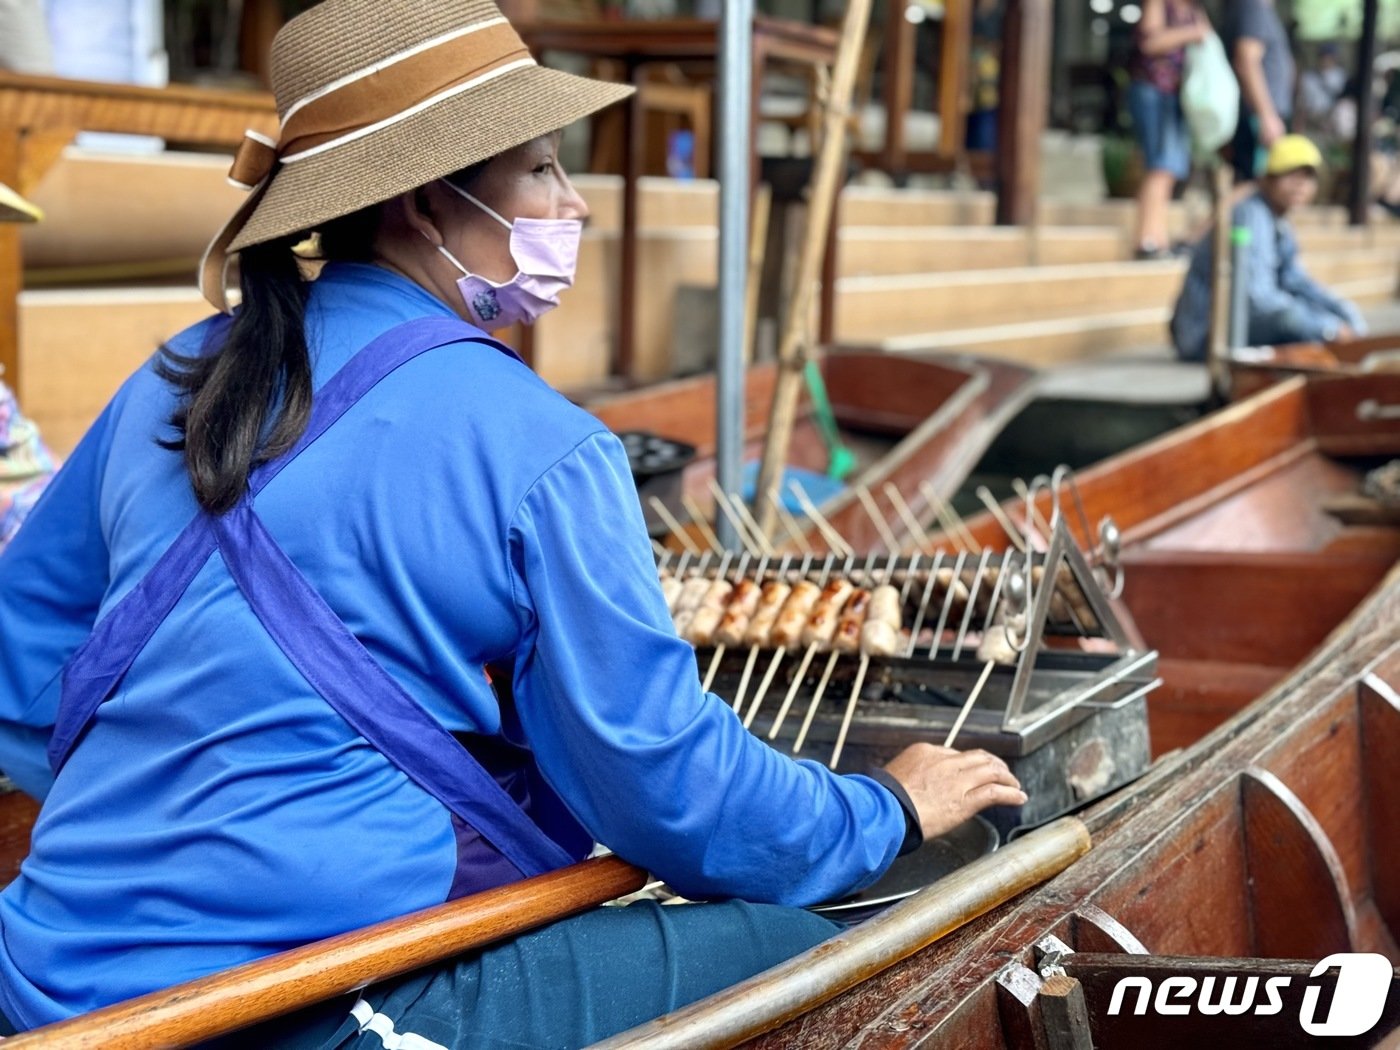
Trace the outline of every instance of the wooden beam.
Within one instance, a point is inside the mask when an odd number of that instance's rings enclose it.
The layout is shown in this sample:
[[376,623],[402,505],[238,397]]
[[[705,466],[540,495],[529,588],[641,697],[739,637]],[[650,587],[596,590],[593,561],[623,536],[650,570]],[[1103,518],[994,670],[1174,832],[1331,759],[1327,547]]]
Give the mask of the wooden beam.
[[939,102],[940,124],[938,153],[945,158],[956,159],[964,153],[973,13],[973,0],[947,0],[944,9],[939,76]]
[[1355,226],[1367,225],[1371,201],[1370,166],[1374,135],[1374,86],[1373,71],[1377,47],[1379,0],[1363,0],[1363,15],[1362,30],[1357,53],[1357,121],[1352,155],[1351,196],[1349,213],[1350,223]]
[[[18,299],[22,284],[22,257],[19,225],[14,223],[0,223],[0,380],[13,388],[19,381],[19,310]],[[20,179],[20,135],[16,130],[0,127],[0,182],[16,189]]]
[[1010,0],[1004,19],[997,162],[998,186],[997,223],[1004,225],[1031,225],[1039,197],[1041,139],[1047,118],[1053,14],[1051,0]]

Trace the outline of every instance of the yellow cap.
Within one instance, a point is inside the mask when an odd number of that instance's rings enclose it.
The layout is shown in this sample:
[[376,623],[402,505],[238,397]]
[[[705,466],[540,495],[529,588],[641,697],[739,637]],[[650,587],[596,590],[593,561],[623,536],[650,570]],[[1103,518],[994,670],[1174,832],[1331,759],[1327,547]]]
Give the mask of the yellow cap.
[[1266,165],[1265,174],[1271,176],[1284,174],[1303,168],[1321,169],[1323,161],[1322,156],[1316,145],[1303,135],[1290,134],[1281,137],[1275,141],[1269,151]]

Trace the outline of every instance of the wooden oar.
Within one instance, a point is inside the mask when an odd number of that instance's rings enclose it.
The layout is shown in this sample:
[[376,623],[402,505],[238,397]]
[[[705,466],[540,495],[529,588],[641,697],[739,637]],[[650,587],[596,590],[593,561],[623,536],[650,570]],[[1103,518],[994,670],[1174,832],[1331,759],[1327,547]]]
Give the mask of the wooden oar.
[[648,882],[646,872],[613,856],[598,858],[251,962],[218,973],[9,1038],[4,1050],[130,1050],[191,1045],[253,1025],[551,923],[639,890]]

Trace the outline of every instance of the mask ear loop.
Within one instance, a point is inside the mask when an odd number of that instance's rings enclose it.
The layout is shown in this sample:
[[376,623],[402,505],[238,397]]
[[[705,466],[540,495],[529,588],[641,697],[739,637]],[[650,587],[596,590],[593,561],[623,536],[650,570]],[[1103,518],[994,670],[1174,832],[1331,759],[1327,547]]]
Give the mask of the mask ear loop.
[[513,230],[513,224],[470,193],[444,178],[439,180],[450,189],[479,208],[509,230]]

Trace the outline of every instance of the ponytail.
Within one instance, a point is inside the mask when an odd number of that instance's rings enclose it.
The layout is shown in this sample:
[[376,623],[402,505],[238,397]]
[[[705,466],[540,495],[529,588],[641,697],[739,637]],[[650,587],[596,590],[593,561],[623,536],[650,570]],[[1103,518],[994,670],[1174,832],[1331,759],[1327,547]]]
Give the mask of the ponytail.
[[240,255],[242,304],[235,314],[221,348],[213,354],[187,357],[162,346],[155,371],[178,390],[182,402],[170,421],[179,437],[160,443],[170,450],[181,451],[200,508],[217,515],[233,508],[245,492],[252,468],[287,451],[302,434],[309,420],[312,398],[312,370],[305,334],[306,286],[291,248],[298,236],[244,248]]

